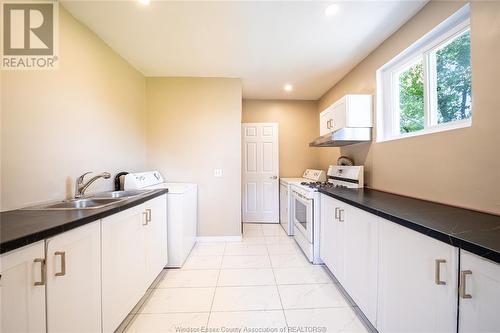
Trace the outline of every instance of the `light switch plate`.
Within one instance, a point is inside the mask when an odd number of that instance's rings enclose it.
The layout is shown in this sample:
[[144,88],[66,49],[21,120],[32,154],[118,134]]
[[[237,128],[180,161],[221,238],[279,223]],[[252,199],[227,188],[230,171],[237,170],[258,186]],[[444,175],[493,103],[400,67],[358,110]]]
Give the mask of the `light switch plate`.
[[223,169],[214,169],[214,176],[217,177],[222,177],[223,175]]

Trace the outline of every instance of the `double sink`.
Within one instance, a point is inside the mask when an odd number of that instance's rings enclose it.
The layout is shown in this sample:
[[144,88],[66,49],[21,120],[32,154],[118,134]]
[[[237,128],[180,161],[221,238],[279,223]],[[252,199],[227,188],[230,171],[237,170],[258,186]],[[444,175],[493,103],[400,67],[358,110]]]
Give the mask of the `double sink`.
[[130,190],[128,191],[114,191],[98,193],[81,198],[79,198],[44,204],[23,208],[26,210],[64,210],[97,209],[125,200],[145,194],[152,190]]

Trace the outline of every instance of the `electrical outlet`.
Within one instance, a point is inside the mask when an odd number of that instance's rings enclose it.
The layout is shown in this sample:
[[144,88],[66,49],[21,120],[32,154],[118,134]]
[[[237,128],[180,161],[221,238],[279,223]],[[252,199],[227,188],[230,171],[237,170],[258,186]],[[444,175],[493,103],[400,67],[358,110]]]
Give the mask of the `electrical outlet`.
[[223,175],[223,169],[214,169],[214,176],[217,177],[222,177]]

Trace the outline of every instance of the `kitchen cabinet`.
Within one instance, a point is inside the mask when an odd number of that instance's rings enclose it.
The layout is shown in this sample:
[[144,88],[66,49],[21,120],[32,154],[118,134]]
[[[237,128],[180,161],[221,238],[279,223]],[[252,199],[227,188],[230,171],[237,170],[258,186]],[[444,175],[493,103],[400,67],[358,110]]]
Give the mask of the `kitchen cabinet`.
[[145,217],[144,205],[139,205],[101,220],[102,236],[102,292],[103,332],[113,332],[119,325],[141,297],[147,288],[145,276],[146,265],[145,248],[146,241],[144,237]]
[[322,136],[332,132],[332,131],[333,109],[330,107],[325,110],[321,112],[319,116],[320,120],[320,136]]
[[378,292],[377,326],[378,332],[456,332],[457,327],[457,291],[458,249],[449,245],[416,232],[386,220],[379,220]]
[[102,236],[102,296],[103,332],[113,332],[125,318],[140,299],[149,286],[167,263],[167,254],[166,195],[162,195],[143,204],[131,208],[101,220]]
[[325,195],[321,195],[321,226],[320,249],[321,258],[325,264],[336,277],[356,303],[363,311],[372,324],[376,322],[377,294],[377,275],[378,231],[377,217]]
[[320,256],[323,261],[330,270],[341,283],[344,281],[345,245],[345,234],[346,205],[339,201],[328,196],[322,194],[320,206],[321,206],[320,225],[321,230],[320,237]]
[[320,136],[333,132],[341,128],[348,127],[372,127],[372,95],[346,95],[337,101],[320,113]]
[[[345,230],[344,234],[345,248],[343,283],[344,287],[351,297],[364,313],[373,325],[376,326],[377,299],[378,234],[378,217],[352,206],[346,205],[345,209],[347,213],[344,218],[342,215]],[[344,215],[344,211],[338,213]]]
[[284,229],[287,234],[288,234],[289,214],[289,197],[288,186],[280,183],[280,222]]
[[476,333],[483,332],[500,332],[500,264],[495,263],[462,250],[460,262],[460,301],[459,332],[472,332]]
[[146,220],[145,236],[146,242],[146,270],[147,276],[146,280],[147,288],[152,283],[167,263],[168,259],[167,250],[167,227],[166,223],[167,219],[167,197],[163,195],[146,202],[145,204]]
[[45,288],[45,260],[44,241],[40,241],[15,250],[2,255],[0,258],[1,265],[0,272],[0,300],[1,304],[0,329],[1,332],[46,332],[45,303],[46,299]]
[[49,332],[99,332],[101,328],[101,264],[100,241],[100,222],[93,222],[58,235],[46,240],[47,280],[47,327]]

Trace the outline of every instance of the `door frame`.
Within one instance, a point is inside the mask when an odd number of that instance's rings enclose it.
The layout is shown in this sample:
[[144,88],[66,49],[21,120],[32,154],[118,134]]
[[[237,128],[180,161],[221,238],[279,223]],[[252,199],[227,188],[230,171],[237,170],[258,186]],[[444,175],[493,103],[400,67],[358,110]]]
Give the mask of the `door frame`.
[[[279,178],[280,180],[279,155],[279,122],[242,122],[241,125],[241,152],[242,150],[241,159],[241,210],[242,208],[241,215],[242,231],[243,229],[243,222],[248,224],[252,223],[275,224],[280,224],[280,204],[279,200],[280,186]],[[244,162],[245,160],[245,132],[244,134],[245,127],[251,125],[269,125],[274,127],[276,131],[276,139],[277,137],[276,146],[276,165],[277,187],[276,195],[277,205],[278,210],[276,216],[276,220],[270,221],[254,221],[244,222],[244,200],[246,199],[245,190]]]

